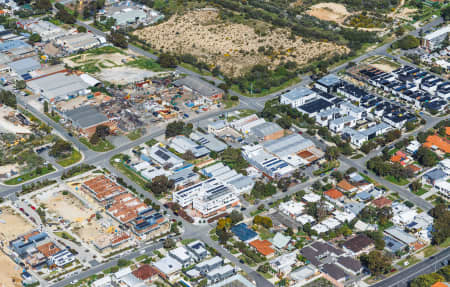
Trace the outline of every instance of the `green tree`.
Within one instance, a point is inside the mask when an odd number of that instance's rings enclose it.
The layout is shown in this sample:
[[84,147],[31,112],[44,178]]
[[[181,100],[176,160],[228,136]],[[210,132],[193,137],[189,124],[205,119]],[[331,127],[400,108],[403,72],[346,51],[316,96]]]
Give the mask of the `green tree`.
[[234,225],[243,220],[244,218],[242,214],[243,213],[238,212],[237,210],[233,210],[230,214],[231,224]]
[[392,262],[390,258],[382,252],[380,251],[371,251],[369,254],[365,254],[360,257],[360,259],[363,265],[367,266],[367,267],[373,275],[377,276],[378,275],[384,274],[390,271]]
[[417,192],[421,187],[422,189],[422,185],[420,181],[416,180],[417,181],[413,181],[410,185],[410,189],[415,192]]
[[167,53],[163,53],[159,55],[158,63],[162,66],[160,67],[169,68],[174,68],[177,66],[178,62],[176,56]]
[[87,31],[87,29],[83,26],[77,26],[77,31],[80,33],[86,33]]
[[72,147],[70,143],[62,139],[58,139],[53,145],[49,152],[49,155],[54,157],[59,158],[69,155],[72,151]]
[[34,33],[29,37],[29,41],[34,43],[42,41],[41,40],[41,36],[39,34],[35,33]]
[[167,193],[170,189],[174,188],[174,182],[173,180],[169,180],[166,175],[160,175],[162,176],[157,176],[153,179],[151,183],[147,183],[146,186],[148,188],[156,195],[162,195]]
[[336,160],[339,156],[339,149],[336,147],[327,147],[325,154],[325,158],[330,161],[332,161]]
[[35,8],[39,10],[51,11],[50,10],[52,9],[52,5],[50,0],[38,0],[36,1],[35,2]]
[[48,102],[46,101],[45,100],[43,105],[44,113],[48,113],[49,109]]
[[450,21],[450,5],[448,5],[444,6],[441,10],[441,15],[444,19],[446,21]]
[[435,166],[437,163],[439,159],[439,158],[434,152],[429,149],[424,147],[420,147],[418,151],[416,152],[415,157],[420,164],[427,167]]
[[118,30],[112,30],[108,36],[108,41],[110,41],[113,45],[124,49],[128,48],[128,42],[127,38],[124,33]]
[[412,280],[409,286],[412,287],[428,287],[432,285],[437,282],[442,282],[446,279],[444,277],[439,274],[435,273],[430,273],[432,274],[427,274],[421,275]]
[[407,50],[411,49],[416,48],[420,45],[420,39],[417,38],[411,35],[408,35],[393,43],[392,46],[395,49],[399,48],[403,50]]
[[104,139],[106,138],[106,136],[110,135],[110,130],[109,126],[104,125],[100,125],[96,127],[95,133],[99,138]]
[[169,238],[165,240],[163,244],[163,247],[166,249],[172,249],[176,246],[176,242],[171,238]]

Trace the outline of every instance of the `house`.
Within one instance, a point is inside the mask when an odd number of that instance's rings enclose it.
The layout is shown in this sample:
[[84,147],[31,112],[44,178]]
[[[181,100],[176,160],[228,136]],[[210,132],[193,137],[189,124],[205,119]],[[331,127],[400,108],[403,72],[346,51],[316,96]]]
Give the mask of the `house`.
[[302,199],[307,202],[310,203],[319,202],[321,198],[321,196],[315,193],[311,193],[313,192],[309,193],[308,193],[304,195]]
[[357,202],[355,201],[351,201],[353,202],[348,202],[344,205],[344,209],[345,211],[353,213],[356,216],[364,209],[365,205],[364,203]]
[[435,181],[434,189],[438,191],[439,194],[443,196],[447,199],[449,199],[450,197],[450,183],[445,180],[440,180],[436,182]]
[[411,247],[414,246],[414,245],[417,241],[416,237],[404,231],[398,227],[396,226],[392,226],[384,231],[386,235],[387,235]]
[[369,252],[370,250],[374,248],[374,241],[365,235],[364,234],[360,234],[348,240],[343,243],[343,249],[347,251],[353,255],[353,256],[357,256],[363,253]]
[[309,101],[316,98],[317,94],[313,91],[307,88],[303,87],[298,87],[280,96],[280,103],[282,104],[289,105],[294,108],[303,105]]
[[430,148],[434,150],[438,150],[442,152],[443,153],[450,153],[450,141],[441,137],[437,135],[431,135],[427,137],[426,141],[423,145],[423,147]]
[[293,200],[289,200],[291,201],[280,203],[279,208],[280,211],[285,214],[293,218],[295,218],[303,213],[305,208],[305,204],[301,202],[297,202]]
[[245,223],[241,223],[236,225],[231,228],[231,232],[242,241],[247,243],[255,239],[258,235],[256,232],[249,228],[247,226]]
[[350,193],[356,192],[359,189],[350,183],[345,179],[343,179],[336,185],[337,189],[338,189],[343,192]]
[[284,254],[280,256],[269,261],[270,266],[278,273],[288,274],[292,271],[292,266],[296,264],[297,260],[297,251],[292,251],[294,252]]
[[329,93],[335,92],[337,91],[337,87],[341,85],[341,79],[337,76],[333,74],[330,74],[323,77],[316,82],[314,86],[318,89],[324,92]]
[[334,188],[331,189],[325,192],[324,193],[325,198],[331,202],[336,203],[334,204],[342,203],[343,199],[344,199],[344,195],[338,190]]
[[404,250],[408,247],[408,245],[392,237],[384,235],[383,239],[385,243],[385,247],[384,249],[392,254],[395,254]]
[[329,264],[324,264],[321,269],[322,272],[328,275],[335,280],[340,283],[342,283],[346,280],[347,276],[347,274],[339,267],[336,264],[332,263],[327,263]]
[[384,207],[390,206],[392,205],[392,201],[388,199],[387,198],[382,196],[382,197],[379,198],[372,201],[372,204],[376,207],[380,209]]
[[413,141],[412,140],[406,148],[406,151],[411,154],[414,154],[419,149],[421,145],[418,141],[414,140]]
[[186,247],[194,256],[196,261],[200,261],[204,259],[208,256],[208,251],[207,251],[205,243],[199,240],[196,240],[186,245]]
[[443,180],[447,177],[447,175],[442,169],[436,168],[422,175],[422,183],[425,184],[435,185],[436,182]]
[[180,246],[182,247],[179,247],[169,251],[168,255],[175,259],[181,264],[183,268],[186,268],[191,265],[194,261],[191,254],[190,253],[184,246]]
[[209,282],[213,283],[221,281],[234,275],[235,275],[236,271],[234,267],[230,265],[224,265],[224,266],[214,269],[206,274],[206,278],[207,278]]
[[240,274],[236,274],[232,276],[227,278],[222,281],[209,285],[209,287],[226,287],[233,286],[252,287],[258,287],[253,283],[252,283]]
[[175,259],[169,256],[167,256],[153,263],[153,265],[156,269],[161,277],[167,280],[171,281],[175,278],[177,278],[182,268],[182,264],[180,263]]
[[209,272],[213,270],[222,266],[223,264],[223,260],[220,256],[216,256],[212,258],[201,262],[195,265],[193,269],[192,269],[185,273],[192,278],[196,278],[200,276],[200,275],[204,276]]
[[319,268],[320,267],[327,262],[332,261],[331,259],[338,257],[344,254],[344,251],[335,247],[328,242],[320,241],[315,241],[307,246],[301,249],[300,252],[305,258],[309,260],[311,264]]
[[250,242],[249,241],[249,245],[262,255],[266,257],[271,257],[275,254],[275,250],[272,247],[272,243],[267,240],[261,240],[257,239]]
[[273,246],[275,246],[278,250],[286,248],[291,240],[291,237],[287,236],[280,232],[277,232],[271,241],[272,241]]
[[137,278],[141,280],[146,281],[152,282],[156,280],[158,277],[158,270],[152,266],[151,266],[147,264],[143,264],[133,271],[132,272],[133,275]]
[[302,286],[307,284],[315,280],[320,277],[321,274],[319,270],[311,264],[308,264],[296,270],[291,272],[290,277],[295,283],[294,287],[295,286]]
[[344,256],[338,258],[335,264],[346,272],[354,276],[358,276],[358,275],[362,274],[364,268],[363,267],[359,260],[356,260],[350,257]]

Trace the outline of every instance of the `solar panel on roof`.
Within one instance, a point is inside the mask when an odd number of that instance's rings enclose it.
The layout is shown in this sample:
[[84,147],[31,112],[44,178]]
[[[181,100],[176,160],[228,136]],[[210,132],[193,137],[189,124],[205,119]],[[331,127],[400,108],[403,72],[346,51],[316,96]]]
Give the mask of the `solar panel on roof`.
[[166,161],[171,157],[169,156],[160,150],[157,150],[155,153],[156,155],[160,157],[164,160]]

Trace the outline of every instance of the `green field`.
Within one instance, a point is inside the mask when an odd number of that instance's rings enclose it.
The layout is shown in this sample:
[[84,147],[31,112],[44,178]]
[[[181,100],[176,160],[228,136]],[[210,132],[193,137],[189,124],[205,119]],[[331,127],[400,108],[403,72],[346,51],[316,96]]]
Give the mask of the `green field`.
[[104,152],[109,151],[115,148],[113,144],[106,140],[100,140],[100,142],[95,145],[91,144],[87,138],[80,138],[79,140],[90,149],[97,152]]
[[398,180],[392,176],[386,176],[385,179],[392,183],[397,184],[395,185],[400,185],[402,186],[407,184],[410,182],[406,179],[402,178],[399,180]]
[[69,157],[58,160],[57,163],[62,166],[65,167],[69,166],[78,162],[81,160],[81,154],[78,150],[72,149],[72,152],[70,156]]
[[26,182],[33,179],[55,171],[54,167],[49,168],[45,166],[41,168],[41,172],[37,174],[37,169],[34,170],[28,173],[12,178],[5,181],[4,184],[9,185],[15,185]]
[[126,65],[142,69],[149,70],[157,72],[168,70],[163,68],[154,60],[149,58],[143,57],[138,57],[137,59],[126,63]]
[[138,129],[135,130],[127,134],[127,137],[132,141],[139,139],[142,135],[141,131]]

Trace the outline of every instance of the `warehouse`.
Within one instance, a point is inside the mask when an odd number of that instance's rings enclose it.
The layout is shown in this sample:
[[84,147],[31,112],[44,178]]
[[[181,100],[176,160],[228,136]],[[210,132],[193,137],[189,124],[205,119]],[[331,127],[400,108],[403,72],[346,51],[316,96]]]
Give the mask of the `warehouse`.
[[55,43],[60,46],[65,52],[70,53],[74,53],[80,51],[85,50],[99,46],[107,42],[104,37],[98,37],[91,33],[78,33],[76,34],[70,35],[59,38]]
[[23,76],[25,80],[26,78],[26,74],[33,71],[37,70],[41,68],[41,64],[36,60],[32,58],[25,58],[10,63],[9,65],[12,71],[16,73],[18,75]]
[[104,125],[108,126],[111,130],[115,130],[115,124],[112,122],[102,113],[95,107],[91,106],[83,106],[78,108],[64,112],[63,114],[66,119],[71,121],[74,127],[78,129],[81,133],[89,137],[90,137],[95,133],[96,127],[100,125]]
[[186,77],[181,79],[175,80],[174,85],[178,87],[183,87],[210,99],[221,99],[223,95],[224,91],[207,82],[196,77],[188,76]]
[[89,84],[84,81],[79,77],[72,74],[57,73],[55,74],[33,80],[27,82],[27,86],[36,94],[46,99],[47,101],[52,102],[63,100],[67,100],[81,95],[87,95],[90,91],[88,90]]

